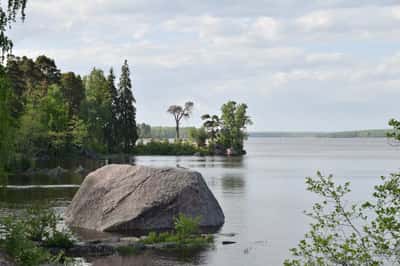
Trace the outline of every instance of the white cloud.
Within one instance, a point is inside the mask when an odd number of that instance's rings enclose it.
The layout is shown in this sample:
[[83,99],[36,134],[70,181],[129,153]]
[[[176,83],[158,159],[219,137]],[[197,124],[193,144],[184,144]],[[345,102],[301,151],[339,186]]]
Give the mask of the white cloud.
[[320,11],[316,12],[313,12],[313,13],[302,16],[297,19],[296,18],[296,22],[303,30],[307,31],[311,31],[323,29],[326,29],[332,26],[332,18],[330,13],[325,11]]

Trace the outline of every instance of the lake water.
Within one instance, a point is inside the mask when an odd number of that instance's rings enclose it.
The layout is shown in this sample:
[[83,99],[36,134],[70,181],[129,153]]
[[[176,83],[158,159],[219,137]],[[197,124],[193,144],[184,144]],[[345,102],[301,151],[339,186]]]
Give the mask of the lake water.
[[[226,217],[226,222],[216,237],[215,247],[191,254],[161,253],[148,252],[138,256],[126,257],[116,256],[91,260],[92,265],[239,265],[281,265],[285,258],[290,256],[288,249],[294,247],[308,229],[308,221],[302,210],[309,209],[316,200],[315,196],[306,191],[304,180],[306,176],[314,176],[318,170],[326,174],[333,174],[338,182],[351,181],[353,190],[351,198],[356,201],[368,197],[374,184],[379,183],[379,177],[399,170],[400,148],[389,145],[386,139],[372,138],[329,139],[325,138],[251,138],[244,144],[248,154],[242,158],[141,156],[135,158],[134,163],[138,164],[160,166],[179,166],[189,168],[200,172],[220,203]],[[16,179],[16,185],[57,185],[45,187],[17,187],[1,190],[0,200],[4,202],[15,203],[17,207],[39,200],[47,199],[53,202],[61,213],[74,195],[81,180],[72,178],[56,182],[48,179],[37,181]],[[234,245],[222,245],[223,240],[236,241]],[[234,236],[224,235],[234,233]]]

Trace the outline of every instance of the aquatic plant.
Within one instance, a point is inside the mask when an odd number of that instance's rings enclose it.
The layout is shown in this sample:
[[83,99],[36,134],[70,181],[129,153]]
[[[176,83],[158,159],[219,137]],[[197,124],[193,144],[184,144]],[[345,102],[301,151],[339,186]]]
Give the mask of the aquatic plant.
[[213,241],[213,235],[201,235],[199,228],[200,217],[192,218],[193,217],[188,217],[180,213],[176,218],[174,224],[174,230],[171,232],[150,232],[146,238],[141,243],[148,244],[167,243],[172,244],[167,247],[171,248],[188,249],[205,247],[210,245]]

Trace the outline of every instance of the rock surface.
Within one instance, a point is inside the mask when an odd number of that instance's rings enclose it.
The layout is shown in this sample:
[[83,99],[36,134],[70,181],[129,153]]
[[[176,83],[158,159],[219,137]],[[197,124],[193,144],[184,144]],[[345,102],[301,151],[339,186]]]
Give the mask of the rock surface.
[[0,266],[14,266],[16,265],[4,252],[0,250]]
[[224,222],[224,215],[220,206],[206,184],[200,173],[184,169],[148,167],[144,166],[114,165],[105,166],[89,174],[85,179],[72,201],[65,214],[65,221],[71,226],[102,231],[110,231],[122,232],[126,231],[168,229],[173,228],[174,218],[181,213],[191,217],[201,216],[200,227],[220,227]]

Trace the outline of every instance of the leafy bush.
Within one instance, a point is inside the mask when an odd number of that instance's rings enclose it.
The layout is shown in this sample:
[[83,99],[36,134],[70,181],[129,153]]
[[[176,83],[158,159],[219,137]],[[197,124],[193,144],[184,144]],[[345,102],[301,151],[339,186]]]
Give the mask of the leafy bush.
[[140,142],[135,148],[134,153],[137,155],[193,155],[201,150],[194,145],[190,143],[180,141],[171,143],[167,140],[161,141],[157,141],[153,140],[145,144]]
[[39,265],[46,262],[50,260],[51,256],[47,251],[39,247],[27,236],[25,224],[19,221],[15,221],[11,218],[5,218],[2,222],[4,233],[4,239],[1,240],[0,245],[10,257],[12,257],[18,265],[31,266]]
[[188,217],[182,214],[179,214],[177,218],[175,219],[174,228],[177,235],[180,239],[184,239],[189,237],[192,235],[198,234],[199,230],[199,223],[201,218],[199,217],[194,218]]
[[322,197],[322,201],[314,205],[311,212],[306,214],[313,219],[310,230],[300,242],[296,248],[290,250],[295,259],[287,260],[283,264],[287,266],[314,265],[400,265],[400,259],[400,174],[392,174],[388,177],[382,177],[382,184],[376,186],[370,201],[359,204],[350,204],[345,201],[345,197],[350,191],[350,184],[336,185],[332,176],[325,177],[318,173],[318,179],[307,178],[308,190]]
[[149,235],[141,242],[145,244],[168,243],[175,243],[180,249],[184,249],[199,248],[207,246],[213,242],[213,235],[199,235],[199,225],[200,217],[194,218],[187,217],[183,214],[179,214],[177,218],[175,219],[174,230],[173,232],[160,232],[162,233],[150,232]]
[[13,258],[18,265],[34,266],[49,263],[64,263],[68,261],[63,252],[60,252],[57,256],[53,256],[43,247],[54,247],[66,249],[73,246],[73,241],[69,233],[65,232],[61,232],[56,229],[57,222],[59,217],[50,209],[31,208],[23,218],[12,216],[3,218],[0,222],[0,226],[2,233],[2,238],[0,241],[0,248],[4,250],[9,256]]
[[43,243],[44,246],[51,247],[59,248],[64,249],[68,249],[74,246],[74,241],[70,233],[66,231],[54,231],[51,236],[46,239]]
[[31,240],[36,241],[43,241],[51,236],[56,230],[57,221],[60,219],[53,210],[41,208],[37,206],[35,206],[28,210],[24,221],[26,230]]

